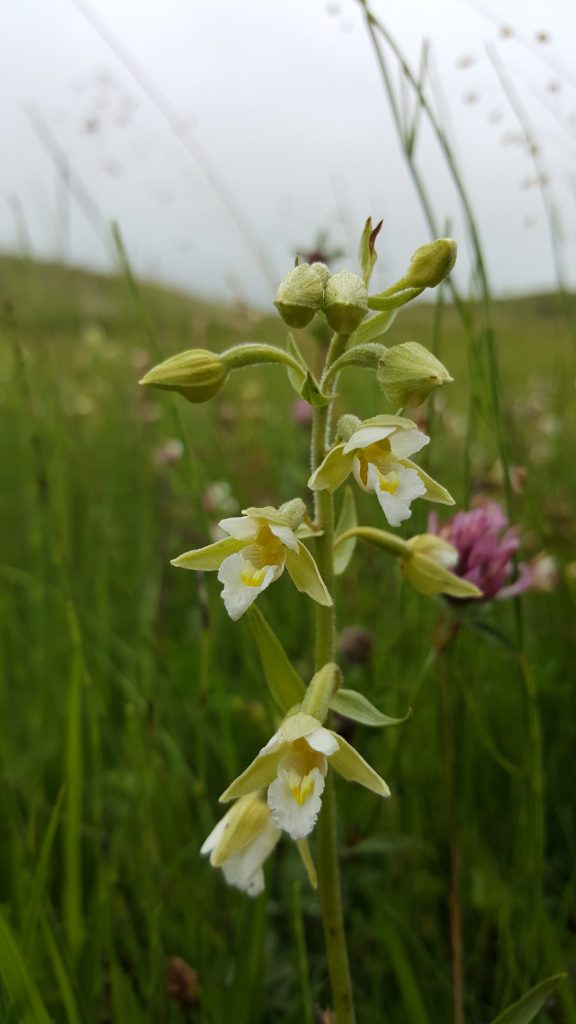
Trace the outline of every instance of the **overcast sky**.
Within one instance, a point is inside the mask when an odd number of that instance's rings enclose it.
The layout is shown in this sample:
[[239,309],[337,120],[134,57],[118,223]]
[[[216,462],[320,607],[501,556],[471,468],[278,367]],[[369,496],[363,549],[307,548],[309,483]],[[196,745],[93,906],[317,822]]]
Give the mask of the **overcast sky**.
[[[326,229],[332,246],[347,248],[353,266],[359,233],[367,215],[384,220],[376,284],[385,284],[402,273],[414,248],[429,237],[417,196],[407,174],[359,4],[349,0],[111,0],[21,0],[3,0],[0,37],[0,112],[4,143],[0,165],[0,247],[14,251],[29,243],[34,254],[107,269],[112,261],[108,223],[117,219],[136,270],[198,293],[246,298],[267,305],[272,283],[289,269],[295,250],[313,246],[319,231]],[[576,73],[574,67],[576,8],[572,0],[418,0],[374,1],[374,8],[416,66],[423,40],[430,40],[430,96],[452,141],[480,225],[493,287],[501,294],[555,286],[555,271],[546,216],[531,154],[487,54],[486,43],[495,49],[536,138],[562,234],[561,250],[571,284],[576,285]],[[469,271],[458,199],[432,134],[424,125],[416,147],[439,222],[462,240],[459,274],[464,285]],[[145,73],[157,99],[178,122],[171,127],[110,42]],[[65,153],[73,194],[58,172],[58,153]],[[263,254],[266,274],[254,250]]]

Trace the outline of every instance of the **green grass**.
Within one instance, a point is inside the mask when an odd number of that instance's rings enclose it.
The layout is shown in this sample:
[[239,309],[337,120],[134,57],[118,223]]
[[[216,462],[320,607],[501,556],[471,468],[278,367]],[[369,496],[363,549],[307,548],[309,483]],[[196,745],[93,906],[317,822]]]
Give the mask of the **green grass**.
[[[227,620],[216,580],[172,569],[169,558],[207,541],[214,518],[201,500],[210,482],[228,480],[240,508],[306,496],[307,436],[289,415],[294,395],[279,367],[236,373],[210,406],[193,407],[170,395],[146,393],[136,385],[146,366],[189,346],[223,348],[241,340],[285,341],[278,318],[204,303],[150,285],[142,288],[148,322],[123,280],[6,258],[0,261],[0,429],[4,444],[0,498],[0,1022],[205,1022],[211,1024],[309,1020],[303,994],[310,985],[315,1005],[330,1004],[318,906],[290,842],[282,842],[270,865],[267,897],[252,901],[230,890],[199,855],[200,844],[220,813],[216,797],[270,735],[273,719],[259,661],[246,625]],[[563,576],[554,594],[529,594],[524,601],[524,655],[515,652],[516,622],[512,604],[491,607],[487,620],[510,645],[462,630],[446,664],[454,724],[467,1022],[483,1024],[545,975],[575,967],[576,814],[573,783],[575,634],[574,595]],[[362,625],[374,633],[375,649],[369,664],[344,667],[347,685],[359,688],[391,716],[415,709],[407,724],[382,732],[356,727],[353,741],[389,782],[394,796],[383,805],[357,787],[338,785],[345,899],[359,1020],[371,1024],[447,1024],[451,1019],[448,822],[438,670],[426,660],[439,607],[400,584],[394,568],[376,551],[361,547],[339,593],[340,623]],[[574,355],[555,296],[538,296],[494,304],[505,428],[511,461],[528,468],[524,492],[513,498],[528,557],[545,548],[564,566],[576,558],[574,494]],[[475,491],[503,497],[485,381],[468,377],[468,353],[457,317],[449,306],[443,313],[439,354],[457,380],[435,402],[428,466],[464,505],[466,470]],[[312,666],[312,607],[284,578],[259,603],[305,678]],[[186,1011],[166,995],[166,960],[179,955],[199,972],[200,1004]],[[371,416],[381,407],[372,375],[358,369],[342,379],[341,409]],[[420,304],[402,313],[388,335],[389,343],[411,340],[431,344],[433,309]],[[567,984],[537,1019],[551,1024],[576,1022],[576,1000]],[[184,440],[184,457],[173,465],[160,465],[155,453],[170,437]],[[362,521],[379,523],[373,501],[361,496]],[[425,529],[427,509],[419,507],[408,532]],[[477,409],[474,437],[465,437],[469,403]],[[313,336],[302,344],[314,355]]]

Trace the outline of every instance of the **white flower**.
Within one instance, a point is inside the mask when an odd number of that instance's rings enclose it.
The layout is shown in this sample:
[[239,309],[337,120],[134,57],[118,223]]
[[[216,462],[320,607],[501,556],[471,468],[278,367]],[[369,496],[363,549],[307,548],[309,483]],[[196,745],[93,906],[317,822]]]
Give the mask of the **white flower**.
[[267,803],[256,793],[240,798],[214,828],[201,847],[201,854],[209,854],[212,866],[221,868],[227,883],[254,897],[264,890],[263,864],[276,846],[281,833],[273,822]]
[[396,526],[411,516],[411,502],[418,497],[445,504],[455,504],[447,491],[408,458],[429,443],[429,438],[418,430],[411,420],[394,416],[378,416],[357,425],[346,442],[334,446],[311,476],[308,486],[314,490],[327,489],[334,492],[352,471],[356,480],[364,491],[375,494],[389,524]]
[[313,830],[321,807],[321,800],[329,764],[347,780],[357,782],[381,796],[389,796],[389,787],[352,746],[340,736],[324,727],[318,719],[301,711],[286,718],[278,730],[252,763],[231,785],[220,798],[222,802],[268,787],[267,800],[275,826],[285,831],[295,840],[301,840]]
[[297,499],[278,509],[269,507],[244,509],[241,516],[221,520],[219,525],[229,536],[207,547],[187,552],[173,560],[172,564],[183,568],[208,571],[218,569],[218,580],[223,583],[222,597],[228,613],[233,620],[237,620],[266,588],[283,574],[285,567],[298,590],[305,592],[320,604],[330,605],[332,601],[311,554],[299,538],[304,533],[301,525],[304,513],[304,504]]

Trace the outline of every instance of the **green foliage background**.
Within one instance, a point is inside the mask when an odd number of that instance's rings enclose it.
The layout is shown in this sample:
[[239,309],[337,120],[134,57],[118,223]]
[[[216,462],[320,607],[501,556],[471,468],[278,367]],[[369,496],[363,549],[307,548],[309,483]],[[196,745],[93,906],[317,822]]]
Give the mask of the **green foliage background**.
[[[169,558],[208,541],[212,518],[201,500],[210,482],[229,480],[239,508],[306,496],[308,433],[290,415],[294,398],[283,370],[271,367],[234,374],[214,403],[196,408],[171,395],[146,393],[136,385],[146,366],[191,345],[220,350],[240,340],[286,341],[280,320],[243,309],[224,309],[150,286],[132,294],[126,281],[4,258],[0,263],[0,412],[3,447],[0,497],[0,1022],[233,1022],[310,1021],[310,1005],[326,1007],[330,1000],[317,903],[290,842],[282,842],[270,864],[267,896],[253,901],[231,890],[198,853],[219,812],[217,796],[269,737],[274,719],[248,626],[226,619],[216,579],[172,569]],[[513,462],[528,469],[524,490],[513,498],[527,559],[543,549],[557,557],[562,572],[555,592],[523,598],[523,631],[514,603],[491,606],[484,631],[462,630],[443,665],[452,708],[460,840],[467,1021],[482,1024],[546,974],[575,967],[576,814],[573,779],[575,655],[574,590],[562,569],[576,558],[574,515],[574,352],[554,295],[495,304],[502,424]],[[360,1022],[443,1024],[451,1020],[448,818],[438,664],[429,655],[439,607],[401,584],[394,565],[374,549],[360,548],[339,589],[339,625],[356,624],[374,633],[374,652],[368,664],[344,666],[345,678],[391,716],[415,710],[407,724],[380,732],[356,727],[353,742],[390,783],[394,796],[384,804],[358,788],[338,782],[345,899]],[[465,507],[471,491],[503,498],[483,373],[451,307],[422,305],[403,311],[386,339],[432,344],[457,381],[433,401],[427,466]],[[283,578],[260,604],[305,678],[312,669],[312,604]],[[342,379],[340,409],[368,416],[382,409],[373,375],[357,370]],[[199,973],[199,1005],[186,1010],[166,994],[166,963],[170,956],[182,957]],[[576,1022],[574,990],[566,983],[537,1019],[548,1022]],[[173,465],[160,465],[154,453],[171,437],[184,440],[184,456]],[[362,522],[380,523],[375,503],[359,495]],[[420,503],[406,533],[424,530],[429,508]],[[304,343],[311,358],[322,341],[310,335]]]

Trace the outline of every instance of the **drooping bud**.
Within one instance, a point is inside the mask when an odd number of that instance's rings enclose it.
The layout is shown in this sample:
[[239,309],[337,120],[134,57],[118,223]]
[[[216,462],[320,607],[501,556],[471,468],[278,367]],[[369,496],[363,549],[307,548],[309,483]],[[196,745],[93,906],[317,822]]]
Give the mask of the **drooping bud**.
[[342,334],[350,334],[357,328],[368,312],[368,296],[366,287],[361,277],[345,270],[330,277],[325,287],[323,308],[328,322],[333,329]]
[[228,374],[228,370],[221,356],[208,350],[198,349],[191,349],[178,354],[153,367],[140,381],[141,385],[151,386],[166,390],[179,392],[191,403],[201,403],[209,400],[220,390]]
[[396,408],[405,407],[416,407],[425,401],[434,389],[453,380],[444,366],[428,349],[416,342],[406,342],[392,347],[384,351],[377,370],[378,383],[387,401]]
[[296,530],[302,523],[307,513],[306,505],[301,498],[296,498],[282,504],[279,508],[279,512],[288,520],[289,525],[292,530]]
[[321,723],[326,719],[328,713],[330,701],[333,695],[337,691],[341,681],[341,671],[335,663],[331,662],[324,665],[314,676],[308,686],[301,707],[302,712],[315,718]]
[[456,575],[453,571],[459,559],[459,553],[451,544],[434,534],[423,534],[412,537],[406,542],[408,554],[400,559],[402,573],[418,591],[428,596],[436,594],[445,594],[459,598],[479,598],[483,593],[471,582]]
[[404,278],[407,287],[428,288],[436,287],[451,271],[456,261],[457,247],[455,240],[447,238],[442,238],[419,247],[412,256],[411,262]]
[[348,442],[355,431],[361,424],[360,418],[352,414],[344,414],[338,421],[336,429],[336,436],[339,442]]
[[312,266],[306,263],[302,263],[292,269],[283,279],[279,285],[274,303],[285,323],[289,326],[295,328],[303,328],[309,324],[322,305],[324,286],[324,270],[314,269],[325,265],[319,264]]
[[325,287],[327,282],[331,276],[331,272],[326,264],[321,262],[313,262],[311,265],[311,269],[315,271],[321,278],[323,286]]

